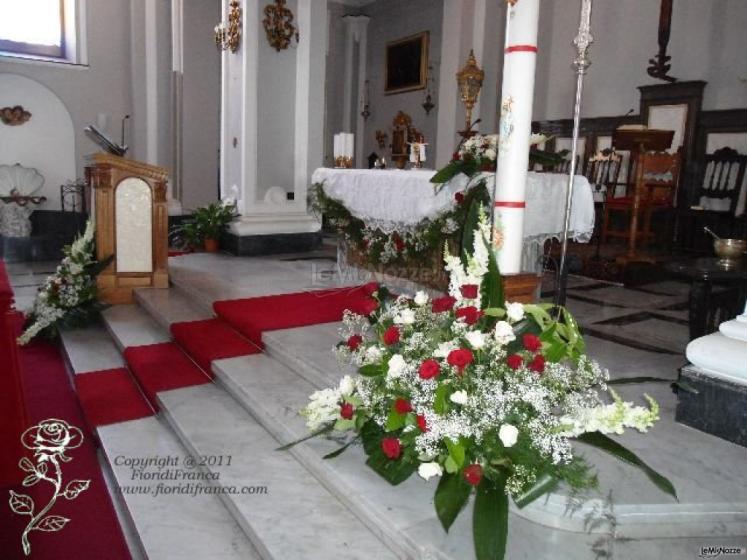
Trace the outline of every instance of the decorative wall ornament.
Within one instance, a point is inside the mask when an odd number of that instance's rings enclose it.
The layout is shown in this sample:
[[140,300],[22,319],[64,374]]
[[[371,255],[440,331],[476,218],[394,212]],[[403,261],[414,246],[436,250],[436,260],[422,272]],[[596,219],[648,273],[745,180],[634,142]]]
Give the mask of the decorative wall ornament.
[[221,22],[215,26],[215,43],[219,50],[229,50],[233,53],[237,52],[240,45],[242,18],[242,10],[238,0],[231,0],[229,7],[228,24]]
[[431,76],[433,71],[433,66],[428,66],[428,72],[426,78],[426,88],[425,97],[422,106],[426,112],[427,116],[435,106],[432,99],[432,92],[431,88],[432,80]]
[[465,65],[456,75],[461,99],[465,107],[465,130],[459,133],[466,137],[472,134],[472,111],[477,100],[481,89],[484,77],[484,71],[478,67],[473,50],[471,50]]
[[650,76],[659,79],[672,83],[677,81],[677,79],[668,75],[671,65],[669,63],[671,56],[667,55],[667,48],[670,37],[673,0],[661,0],[659,21],[658,34],[658,40],[659,50],[656,56],[648,61],[650,65],[647,71]]
[[24,487],[34,486],[41,481],[49,482],[54,488],[52,496],[45,506],[37,511],[34,501],[31,496],[10,490],[9,506],[13,512],[30,518],[21,538],[23,551],[27,557],[32,552],[29,537],[30,531],[49,532],[59,532],[71,519],[58,515],[48,515],[58,498],[63,497],[67,500],[74,500],[82,492],[88,489],[91,480],[71,480],[63,487],[61,464],[69,462],[72,458],[65,454],[78,447],[84,442],[82,431],[78,428],[58,419],[48,419],[26,430],[21,437],[22,445],[33,452],[33,461],[26,457],[20,458],[19,467],[27,474],[22,483]]
[[402,93],[426,88],[429,53],[429,33],[428,31],[387,43],[386,50],[385,93],[389,94]]
[[294,23],[294,16],[291,10],[286,7],[286,0],[275,0],[273,4],[267,5],[264,9],[265,19],[264,17],[263,24],[269,44],[278,51],[286,49],[290,46],[293,39],[298,43],[299,39],[299,32]]
[[370,93],[369,88],[370,84],[368,79],[365,82],[364,97],[362,101],[362,108],[361,115],[365,122],[369,118],[371,114],[370,107]]
[[31,118],[32,114],[20,105],[17,105],[13,107],[8,106],[0,109],[0,119],[5,125],[16,126],[24,124]]

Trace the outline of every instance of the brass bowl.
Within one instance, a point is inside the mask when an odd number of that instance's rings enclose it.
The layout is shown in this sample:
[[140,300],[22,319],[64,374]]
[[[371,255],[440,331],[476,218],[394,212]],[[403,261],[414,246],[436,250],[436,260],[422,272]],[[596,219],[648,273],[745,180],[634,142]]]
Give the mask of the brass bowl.
[[720,262],[726,265],[738,263],[747,249],[747,240],[735,239],[719,239],[714,241],[714,248],[716,255],[720,258]]

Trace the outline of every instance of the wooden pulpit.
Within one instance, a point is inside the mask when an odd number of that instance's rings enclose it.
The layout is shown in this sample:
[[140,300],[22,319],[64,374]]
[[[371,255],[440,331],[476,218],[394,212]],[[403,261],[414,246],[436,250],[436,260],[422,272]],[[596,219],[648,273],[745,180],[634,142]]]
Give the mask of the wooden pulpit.
[[663,151],[670,148],[674,134],[672,130],[642,129],[630,129],[620,128],[614,131],[612,139],[612,146],[617,150],[629,150],[635,162],[636,175],[631,213],[628,251],[623,260],[628,261],[635,261],[638,257],[636,253],[639,217],[641,210],[641,199],[645,184],[644,172],[641,155],[648,151]]
[[133,299],[133,289],[143,287],[168,288],[168,212],[166,195],[168,172],[164,168],[105,153],[98,153],[89,157],[89,165],[86,169],[87,180],[94,194],[97,259],[103,260],[113,256],[111,263],[99,274],[97,281],[99,300],[110,304],[131,303]]

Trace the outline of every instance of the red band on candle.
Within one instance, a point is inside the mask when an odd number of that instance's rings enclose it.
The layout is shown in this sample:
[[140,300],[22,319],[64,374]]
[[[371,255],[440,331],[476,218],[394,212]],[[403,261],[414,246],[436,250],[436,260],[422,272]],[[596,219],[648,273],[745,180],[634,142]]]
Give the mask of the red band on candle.
[[525,201],[495,201],[495,208],[518,208],[522,209],[525,208]]
[[535,53],[538,51],[537,46],[533,45],[512,45],[505,48],[505,53],[520,52],[531,52]]

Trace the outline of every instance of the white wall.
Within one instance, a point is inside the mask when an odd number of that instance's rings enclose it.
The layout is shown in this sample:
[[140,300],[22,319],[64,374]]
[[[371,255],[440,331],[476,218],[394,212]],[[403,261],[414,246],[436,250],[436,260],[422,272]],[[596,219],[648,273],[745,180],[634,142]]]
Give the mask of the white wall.
[[20,105],[32,113],[31,119],[22,125],[10,126],[0,123],[0,164],[11,164],[19,163],[26,167],[36,168],[45,178],[45,182],[41,190],[34,195],[47,196],[47,202],[34,208],[56,210],[60,208],[60,186],[70,179],[75,178],[75,136],[73,124],[70,114],[60,98],[44,85],[24,76],[7,73],[0,73],[0,107]]
[[[747,44],[744,39],[747,26],[747,0],[679,0],[674,3],[671,36],[668,52],[672,57],[670,74],[680,80],[706,80],[704,110],[747,107]],[[632,108],[638,113],[639,103],[638,86],[662,82],[647,75],[648,62],[658,51],[657,37],[658,33],[659,3],[652,0],[595,0],[592,14],[592,33],[595,40],[589,50],[592,64],[586,78],[582,114],[587,117],[620,115]],[[569,0],[543,0],[541,9],[534,114],[534,120],[570,118],[572,114],[575,78],[571,65],[574,55],[571,43],[577,32],[580,2]]]

